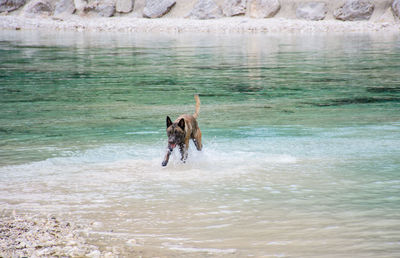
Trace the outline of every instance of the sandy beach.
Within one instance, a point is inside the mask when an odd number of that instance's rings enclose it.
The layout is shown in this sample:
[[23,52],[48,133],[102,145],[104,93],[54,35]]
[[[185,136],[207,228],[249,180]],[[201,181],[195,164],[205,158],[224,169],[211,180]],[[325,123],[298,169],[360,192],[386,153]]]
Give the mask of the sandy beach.
[[246,17],[229,17],[212,20],[200,20],[180,18],[147,19],[143,18],[127,17],[113,17],[109,18],[97,17],[93,17],[89,18],[85,17],[74,16],[64,20],[60,18],[50,17],[36,17],[32,18],[20,16],[0,16],[0,30],[35,30],[39,29],[44,30],[59,31],[118,32],[149,32],[156,33],[160,32],[177,33],[194,32],[217,33],[225,34],[230,33],[343,33],[347,32],[354,33],[383,32],[400,32],[400,23],[396,22],[384,22],[356,21],[346,22],[334,20],[318,21],[309,21],[283,18],[263,19],[254,19]]

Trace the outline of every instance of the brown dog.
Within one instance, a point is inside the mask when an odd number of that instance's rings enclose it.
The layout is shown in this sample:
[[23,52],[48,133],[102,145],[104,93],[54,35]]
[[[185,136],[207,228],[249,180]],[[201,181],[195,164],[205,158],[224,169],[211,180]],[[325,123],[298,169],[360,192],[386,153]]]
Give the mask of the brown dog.
[[167,116],[166,121],[167,126],[168,146],[167,152],[161,166],[166,166],[169,160],[169,158],[173,150],[178,145],[181,153],[181,159],[184,163],[187,158],[189,145],[189,140],[192,139],[198,151],[201,151],[202,147],[201,138],[201,132],[196,119],[198,117],[200,109],[200,100],[197,94],[194,97],[196,102],[196,106],[195,113],[192,115],[185,114],[180,116],[172,123],[172,122],[169,116]]

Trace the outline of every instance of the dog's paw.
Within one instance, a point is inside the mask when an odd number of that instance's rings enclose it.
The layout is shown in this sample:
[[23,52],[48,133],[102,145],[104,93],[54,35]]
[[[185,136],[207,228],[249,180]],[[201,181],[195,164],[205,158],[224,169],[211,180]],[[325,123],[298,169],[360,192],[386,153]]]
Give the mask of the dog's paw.
[[162,164],[163,168],[164,167],[167,165],[168,161],[163,161]]

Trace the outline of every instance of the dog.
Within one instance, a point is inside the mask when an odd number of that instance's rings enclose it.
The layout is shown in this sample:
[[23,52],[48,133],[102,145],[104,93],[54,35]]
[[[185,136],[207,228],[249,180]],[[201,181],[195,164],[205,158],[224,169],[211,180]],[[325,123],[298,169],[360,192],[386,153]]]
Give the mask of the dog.
[[196,102],[195,111],[194,115],[184,114],[179,116],[173,123],[168,115],[166,118],[167,133],[168,139],[168,143],[167,152],[161,166],[165,166],[168,164],[169,158],[175,147],[178,146],[181,154],[181,159],[184,163],[188,157],[189,140],[192,139],[198,151],[202,151],[202,146],[201,137],[202,135],[199,127],[197,121],[199,115],[200,107],[200,100],[197,94],[194,97]]

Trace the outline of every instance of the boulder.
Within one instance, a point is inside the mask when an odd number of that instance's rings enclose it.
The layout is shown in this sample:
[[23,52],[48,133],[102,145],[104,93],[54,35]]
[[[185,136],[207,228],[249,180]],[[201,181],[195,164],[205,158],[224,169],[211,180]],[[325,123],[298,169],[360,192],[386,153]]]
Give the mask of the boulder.
[[115,3],[112,1],[95,1],[90,4],[86,5],[83,10],[85,12],[83,13],[96,14],[97,16],[106,17],[110,17],[114,15],[116,10],[115,7]]
[[222,11],[225,16],[229,16],[244,15],[246,11],[247,1],[248,0],[225,0],[222,9]]
[[157,18],[161,17],[170,11],[172,7],[176,4],[176,0],[146,0],[146,4],[143,11],[143,17],[148,18]]
[[352,21],[367,20],[371,17],[375,7],[373,3],[369,0],[347,0],[341,7],[334,11],[334,17],[339,20],[348,21]]
[[392,4],[392,10],[395,15],[400,18],[400,0],[394,0]]
[[383,14],[374,20],[374,22],[387,23],[395,23],[397,19],[396,18],[391,8],[388,8]]
[[29,3],[25,9],[25,12],[28,14],[39,14],[50,15],[54,12],[53,8],[49,2],[45,0],[34,0]]
[[122,13],[128,13],[132,11],[133,9],[134,4],[134,0],[117,0],[116,3],[116,11]]
[[54,15],[57,16],[70,15],[74,13],[75,11],[75,5],[73,0],[59,0],[56,5],[55,8]]
[[222,11],[220,7],[212,0],[199,0],[195,5],[193,9],[188,16],[189,18],[202,19],[210,19],[221,18],[222,16]]
[[311,20],[315,21],[322,20],[326,17],[327,11],[327,6],[325,3],[321,2],[309,2],[305,3],[302,3],[297,7],[296,12],[296,17],[300,19]]
[[249,13],[251,18],[268,18],[272,17],[276,15],[280,9],[281,6],[279,0],[252,0],[250,6],[250,11]]
[[106,17],[110,17],[114,15],[116,10],[115,5],[115,3],[110,1],[106,1],[108,2],[103,2],[98,5],[96,9],[95,9],[99,16]]
[[25,5],[26,1],[27,0],[0,0],[0,13],[3,12],[10,12],[18,9],[24,5]]
[[80,15],[84,14],[84,10],[87,5],[88,4],[86,0],[72,0],[74,1],[74,5],[76,9],[75,13],[79,15]]

